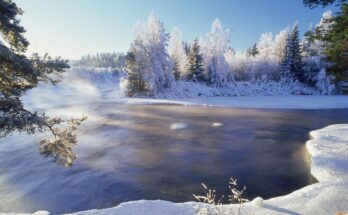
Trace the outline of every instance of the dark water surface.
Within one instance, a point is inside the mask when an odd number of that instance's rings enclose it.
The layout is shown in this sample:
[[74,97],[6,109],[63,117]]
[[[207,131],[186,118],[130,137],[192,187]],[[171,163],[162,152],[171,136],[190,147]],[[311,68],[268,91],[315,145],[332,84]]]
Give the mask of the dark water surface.
[[126,201],[144,199],[162,199],[176,202],[193,201],[193,193],[198,194],[202,192],[201,181],[217,190],[218,194],[228,195],[228,183],[230,177],[237,178],[240,186],[247,186],[246,197],[251,199],[257,196],[268,198],[286,194],[317,181],[310,175],[310,158],[305,149],[305,143],[309,138],[309,131],[322,128],[328,125],[348,122],[348,109],[326,110],[275,110],[190,107],[171,105],[125,105],[109,103],[104,103],[88,107],[89,120],[80,128],[79,143],[74,149],[78,157],[73,167],[65,168],[40,157],[37,144],[39,137],[22,134],[15,134],[0,140],[0,212],[33,212],[37,210],[47,210],[54,214],[64,213],[95,208],[111,207]]

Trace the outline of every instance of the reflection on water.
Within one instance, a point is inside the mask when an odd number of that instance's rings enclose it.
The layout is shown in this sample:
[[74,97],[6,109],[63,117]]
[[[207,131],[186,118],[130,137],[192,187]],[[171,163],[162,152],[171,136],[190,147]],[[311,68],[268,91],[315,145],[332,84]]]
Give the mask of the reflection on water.
[[193,201],[193,193],[201,193],[201,181],[216,189],[218,194],[228,194],[228,182],[230,177],[238,178],[239,184],[247,186],[246,197],[250,199],[259,196],[266,198],[283,195],[315,182],[309,172],[310,160],[306,152],[304,143],[308,138],[308,132],[331,124],[348,122],[348,110],[264,110],[191,107],[163,105],[135,105],[131,106],[112,103],[100,103],[89,107],[89,120],[80,128],[79,145],[74,148],[77,158],[76,162],[72,168],[64,168],[39,157],[36,141],[41,137],[18,134],[0,140],[0,211],[31,212],[41,209],[50,211],[54,214],[97,208],[111,207],[125,201],[144,199],[162,199],[176,202]]

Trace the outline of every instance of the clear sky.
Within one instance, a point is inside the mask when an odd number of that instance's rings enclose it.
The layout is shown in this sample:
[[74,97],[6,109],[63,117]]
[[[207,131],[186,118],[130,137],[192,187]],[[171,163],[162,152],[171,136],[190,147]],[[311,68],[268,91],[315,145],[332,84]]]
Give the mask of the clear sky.
[[25,12],[21,19],[24,26],[27,30],[26,35],[30,42],[29,52],[37,52],[41,54],[47,52],[53,56],[60,56],[71,59],[76,59],[83,55],[90,53],[103,52],[126,51],[133,39],[133,28],[137,21],[146,20],[152,10],[163,21],[168,33],[174,27],[179,27],[185,40],[190,41],[197,37],[203,36],[209,31],[212,21],[218,17],[224,26],[231,29],[231,46],[237,50],[243,51],[253,43],[257,41],[261,33],[268,32],[276,33],[288,25],[292,25],[297,20],[302,34],[311,23],[316,24],[320,19],[323,12],[329,8],[324,9],[320,8],[311,9],[304,7],[302,0],[45,0],[14,0]]

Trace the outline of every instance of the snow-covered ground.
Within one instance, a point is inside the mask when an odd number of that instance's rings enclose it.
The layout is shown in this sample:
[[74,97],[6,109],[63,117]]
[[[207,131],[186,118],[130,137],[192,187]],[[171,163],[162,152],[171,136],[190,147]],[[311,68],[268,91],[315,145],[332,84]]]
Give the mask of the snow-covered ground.
[[250,96],[228,97],[200,97],[192,98],[170,99],[157,99],[135,98],[117,98],[112,101],[130,104],[170,104],[193,105],[212,106],[223,107],[246,108],[250,108],[289,109],[327,109],[348,108],[348,96],[325,96],[321,95],[301,96],[297,96],[294,95],[290,96]]

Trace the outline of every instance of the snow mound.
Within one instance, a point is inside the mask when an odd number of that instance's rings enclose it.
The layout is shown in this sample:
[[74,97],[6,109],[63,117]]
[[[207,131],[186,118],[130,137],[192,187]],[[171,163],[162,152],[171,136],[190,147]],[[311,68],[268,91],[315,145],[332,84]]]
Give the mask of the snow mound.
[[[334,214],[338,212],[348,212],[348,124],[343,125],[335,125],[329,126],[320,130],[312,131],[310,134],[313,139],[309,140],[306,144],[307,149],[312,156],[312,164],[311,173],[318,179],[319,183],[308,186],[287,195],[266,200],[259,197],[254,200],[246,204],[242,207],[241,214],[262,214],[266,215],[275,214],[295,214],[293,215],[304,214],[314,215],[323,214]],[[91,210],[82,212],[72,213],[75,215],[94,215],[115,214],[126,215],[131,214],[144,215],[148,214],[157,215],[167,214],[169,215],[214,214],[236,214],[238,210],[238,205],[233,205],[213,206],[195,202],[175,203],[160,200],[152,201],[141,200],[137,201],[123,203],[113,208],[98,210]]]
[[310,136],[314,139],[308,141],[306,145],[307,149],[312,156],[312,166],[311,171],[312,175],[316,177],[319,181],[323,182],[336,181],[334,180],[348,181],[348,125],[331,125],[324,129],[310,132]]

